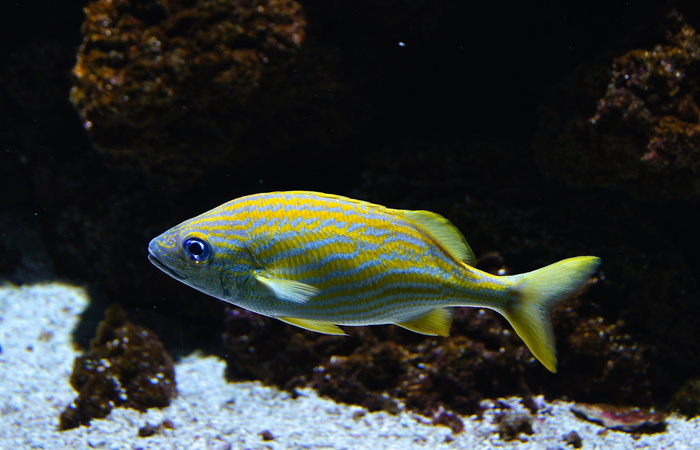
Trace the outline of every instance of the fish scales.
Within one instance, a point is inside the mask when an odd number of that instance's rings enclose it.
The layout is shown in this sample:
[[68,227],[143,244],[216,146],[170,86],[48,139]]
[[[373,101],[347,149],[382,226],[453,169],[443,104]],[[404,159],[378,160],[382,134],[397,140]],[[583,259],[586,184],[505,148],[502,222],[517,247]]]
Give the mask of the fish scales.
[[149,245],[149,259],[161,270],[192,287],[233,304],[311,330],[333,334],[343,334],[337,325],[395,324],[423,334],[448,335],[451,319],[447,307],[474,306],[491,308],[504,315],[540,361],[553,372],[557,366],[549,311],[586,281],[598,267],[599,259],[595,257],[571,258],[530,273],[511,276],[495,276],[473,268],[474,257],[462,235],[444,217],[425,211],[402,211],[340,196],[304,191],[257,194],[233,200],[185,222],[154,238]]
[[[297,280],[331,290],[325,295],[318,295],[313,307],[341,315],[340,319],[350,323],[369,317],[356,318],[359,312],[371,313],[374,307],[356,308],[360,305],[374,300],[371,287],[391,275],[394,271],[379,272],[366,262],[384,260],[390,252],[396,253],[394,248],[385,248],[386,239],[379,239],[383,233],[361,234],[362,229],[380,229],[387,225],[387,216],[356,209],[348,205],[332,205],[309,198],[308,202],[299,201],[283,205],[262,203],[258,214],[268,214],[258,228],[254,227],[250,231],[264,237],[262,245],[258,249],[261,265],[272,268],[283,276],[290,276]],[[289,216],[300,212],[304,225],[312,229],[314,233],[304,233],[300,227],[289,227]],[[394,246],[404,245],[415,253],[421,250],[414,235],[412,240],[394,238]],[[338,292],[346,292],[337,302],[322,302]],[[297,261],[289,261],[284,252],[289,252],[298,257]],[[285,217],[268,216],[270,212],[283,213]],[[303,243],[301,236],[314,236]],[[406,266],[404,272],[408,273],[414,267]],[[358,284],[362,286],[352,291],[351,286]],[[434,278],[427,278],[430,285],[435,283]],[[353,229],[350,224],[363,225]],[[348,254],[352,257],[343,258],[339,255]],[[279,198],[272,198],[272,202],[278,202]],[[270,235],[275,235],[274,239],[266,239]],[[416,282],[411,287],[417,290]],[[365,244],[360,248],[358,241]],[[358,300],[351,301],[359,295]],[[354,317],[345,317],[350,314]]]

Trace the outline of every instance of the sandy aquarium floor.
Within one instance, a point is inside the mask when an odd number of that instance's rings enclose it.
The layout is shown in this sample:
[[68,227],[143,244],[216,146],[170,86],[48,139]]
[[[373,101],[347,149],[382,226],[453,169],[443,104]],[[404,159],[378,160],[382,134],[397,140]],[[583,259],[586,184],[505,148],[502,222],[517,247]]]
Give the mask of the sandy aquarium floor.
[[[560,449],[575,448],[565,442],[564,436],[574,430],[582,439],[583,449],[636,448],[661,449],[700,449],[700,418],[686,420],[680,417],[669,418],[667,432],[639,436],[608,430],[574,417],[567,402],[542,403],[533,426],[534,434],[507,442],[499,437],[494,422],[495,412],[489,410],[481,421],[474,417],[464,417],[465,431],[456,435],[447,427],[431,425],[426,418],[406,412],[396,415],[381,412],[370,413],[358,407],[339,404],[317,396],[313,390],[303,390],[295,400],[287,393],[254,382],[228,383],[224,380],[224,363],[216,358],[192,355],[177,364],[176,372],[179,395],[170,407],[141,413],[126,409],[115,409],[107,418],[93,421],[91,426],[60,432],[57,427],[59,413],[73,400],[75,394],[68,381],[76,353],[70,341],[71,332],[89,300],[82,289],[62,284],[45,284],[25,287],[4,286],[0,290],[0,449],[57,449],[61,448],[140,449],[416,449],[464,448],[469,449]],[[149,424],[159,430],[150,437],[138,437],[139,429]],[[517,399],[505,399],[516,409],[522,407]],[[169,427],[157,427],[165,422]]]

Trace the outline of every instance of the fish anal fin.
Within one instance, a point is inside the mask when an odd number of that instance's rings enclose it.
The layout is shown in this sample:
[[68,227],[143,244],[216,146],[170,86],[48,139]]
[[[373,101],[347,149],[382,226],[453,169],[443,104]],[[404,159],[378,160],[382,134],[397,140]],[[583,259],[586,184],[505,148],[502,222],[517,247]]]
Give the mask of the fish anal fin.
[[407,322],[396,323],[396,325],[417,333],[429,335],[449,336],[449,333],[452,319],[450,311],[444,308],[435,308]]
[[275,297],[281,300],[289,301],[295,303],[305,303],[318,293],[319,289],[315,287],[298,281],[275,278],[261,274],[255,274],[255,279],[272,292]]
[[339,327],[331,323],[307,319],[284,317],[276,317],[277,319],[289,324],[308,330],[320,333],[332,335],[346,335],[346,333]]
[[402,210],[398,213],[414,224],[418,226],[427,233],[453,257],[457,260],[473,266],[475,263],[476,259],[466,240],[459,230],[447,219],[440,215],[429,211],[412,211]]

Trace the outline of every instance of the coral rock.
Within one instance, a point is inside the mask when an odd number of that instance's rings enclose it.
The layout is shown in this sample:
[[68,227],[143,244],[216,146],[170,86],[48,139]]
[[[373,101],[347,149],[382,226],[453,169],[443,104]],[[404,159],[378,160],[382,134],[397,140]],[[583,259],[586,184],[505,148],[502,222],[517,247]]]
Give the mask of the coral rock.
[[[623,189],[639,198],[696,198],[700,196],[700,179],[696,176],[700,168],[700,63],[700,35],[675,12],[667,17],[669,44],[659,45],[650,50],[637,49],[615,58],[610,69],[607,90],[595,105],[593,97],[598,89],[603,90],[602,70],[594,64],[590,65],[598,74],[582,71],[571,78],[569,87],[565,84],[556,89],[542,107],[542,130],[536,144],[539,162],[551,173],[572,185],[581,186],[597,185],[612,189]],[[571,105],[577,105],[578,110],[570,112]],[[587,107],[595,108],[592,114],[587,112]]]
[[680,413],[691,417],[700,415],[700,378],[695,378],[686,381],[674,395],[670,403],[669,408]]
[[568,444],[566,445],[570,445],[574,448],[581,448],[583,444],[582,438],[580,436],[576,431],[571,431],[563,437],[563,440]]
[[500,438],[509,441],[516,439],[522,434],[531,435],[534,433],[532,426],[535,418],[530,414],[523,412],[516,411],[509,409],[507,409],[497,414],[496,421],[498,431]]
[[92,418],[106,417],[114,407],[127,407],[143,411],[152,407],[166,407],[176,395],[175,373],[172,360],[154,333],[127,320],[125,312],[117,305],[112,305],[107,311],[87,354],[76,359],[70,382],[79,394],[75,401],[60,415],[60,428],[64,430],[88,424]]
[[579,403],[572,406],[571,409],[576,415],[592,422],[598,423],[607,428],[631,432],[648,431],[652,432],[665,430],[665,423],[666,415],[651,409],[644,409],[636,407],[629,407],[617,406],[606,404],[591,404]]
[[[142,1],[120,0],[99,0],[87,5],[83,30],[84,38],[74,70],[75,84],[70,97],[81,116],[95,146],[113,165],[130,168],[158,169],[158,173],[187,175],[180,182],[196,179],[202,172],[231,159],[231,138],[245,122],[241,107],[261,83],[265,75],[286,66],[303,41],[306,22],[302,15],[300,5],[293,0],[257,0],[246,2],[151,0]],[[192,136],[197,136],[197,146],[193,147]]]

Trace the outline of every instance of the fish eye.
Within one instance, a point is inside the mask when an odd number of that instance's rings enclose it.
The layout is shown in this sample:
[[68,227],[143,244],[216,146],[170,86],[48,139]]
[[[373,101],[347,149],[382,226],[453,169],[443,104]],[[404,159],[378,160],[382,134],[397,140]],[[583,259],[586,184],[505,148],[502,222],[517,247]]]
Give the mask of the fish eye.
[[210,247],[207,241],[199,237],[191,237],[184,240],[182,247],[185,254],[189,259],[197,263],[202,263],[208,260],[210,253]]

